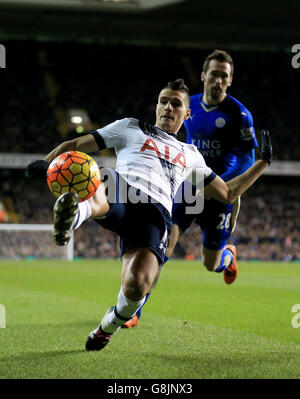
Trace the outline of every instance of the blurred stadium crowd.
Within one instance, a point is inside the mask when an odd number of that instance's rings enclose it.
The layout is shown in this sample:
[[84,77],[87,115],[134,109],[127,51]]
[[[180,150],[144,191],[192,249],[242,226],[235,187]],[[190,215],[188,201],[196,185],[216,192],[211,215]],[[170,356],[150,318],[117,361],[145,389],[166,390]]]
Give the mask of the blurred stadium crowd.
[[[203,60],[207,54],[207,50],[105,45],[94,45],[62,43],[10,42],[6,44],[9,54],[7,67],[11,71],[1,83],[4,95],[0,96],[0,118],[1,122],[0,153],[45,153],[64,140],[74,138],[77,134],[67,116],[70,109],[85,109],[90,119],[84,126],[84,131],[93,130],[120,118],[131,116],[145,120],[150,123],[154,121],[155,102],[160,88],[168,81],[184,76],[192,94],[202,91],[200,78]],[[276,160],[297,160],[300,156],[300,148],[297,144],[297,115],[294,108],[300,88],[295,69],[290,67],[290,54],[280,53],[241,52],[232,51],[235,67],[233,86],[229,92],[243,103],[252,113],[256,129],[267,128],[271,131]],[[253,259],[290,261],[300,259],[300,240],[296,230],[300,223],[299,187],[285,177],[279,178],[264,177],[243,196],[241,210],[236,229],[230,241],[239,246],[238,257],[245,260]],[[52,208],[54,200],[47,187],[23,178],[24,171],[1,170],[0,203],[9,203],[14,215],[13,221],[21,223],[52,223]],[[75,232],[75,256],[89,257],[118,257],[119,251],[117,236],[91,222]],[[174,256],[200,259],[201,232],[197,226],[193,226],[181,237]],[[1,233],[0,257],[14,254],[10,246],[21,251],[19,256],[27,256],[31,245],[33,250],[36,243],[25,239],[26,233],[17,233],[15,243],[12,237]],[[49,238],[40,236],[39,249],[43,248]]]
[[[236,228],[229,242],[238,245],[238,258],[244,260],[258,259],[263,260],[292,261],[300,260],[300,238],[298,233],[300,222],[300,185],[292,185],[289,177],[280,182],[276,177],[263,177],[242,196],[241,207]],[[52,224],[52,209],[55,199],[48,189],[46,183],[42,185],[36,182],[30,183],[30,191],[28,188],[29,180],[19,175],[10,183],[7,179],[4,185],[6,197],[13,198],[14,207],[19,223],[37,223]],[[88,221],[79,229],[75,231],[75,241],[74,256],[86,258],[119,258],[119,239],[117,235],[101,227],[93,221]],[[50,236],[46,233],[38,233],[21,232],[13,234],[5,232],[0,232],[1,245],[0,250],[0,257],[26,257],[33,253],[42,257],[62,257],[62,252],[53,246],[49,246]],[[201,230],[195,223],[181,237],[176,247],[174,258],[183,257],[187,259],[201,259]],[[19,182],[16,186],[15,179]]]
[[[250,260],[257,259],[262,260],[287,261],[300,260],[300,241],[299,237],[300,215],[300,205],[299,201],[300,193],[299,185],[294,187],[289,177],[282,180],[277,178],[263,177],[241,197],[241,207],[235,230],[230,239],[230,243],[234,244],[238,246],[238,258],[244,260]],[[200,259],[201,230],[195,223],[185,234],[181,236],[180,243],[181,248],[185,250],[185,254],[190,254],[196,258]]]

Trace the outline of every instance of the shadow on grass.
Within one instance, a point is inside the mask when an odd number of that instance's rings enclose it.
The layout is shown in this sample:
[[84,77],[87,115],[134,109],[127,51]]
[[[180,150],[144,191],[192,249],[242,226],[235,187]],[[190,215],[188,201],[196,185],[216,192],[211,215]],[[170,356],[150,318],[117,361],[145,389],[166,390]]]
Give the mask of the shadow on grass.
[[[26,325],[26,328],[30,328],[34,331],[38,331],[42,330],[47,329],[47,331],[51,330],[55,330],[58,328],[67,328],[71,330],[74,329],[80,329],[82,328],[87,329],[87,333],[88,333],[97,326],[98,326],[101,319],[99,315],[99,319],[94,319],[79,321],[74,322],[73,320],[58,321],[49,323],[42,324],[32,323]],[[14,323],[12,327],[9,323],[3,331],[3,333],[7,332],[9,334],[9,330],[15,330],[19,328],[24,329],[24,323]]]
[[[47,365],[64,364],[68,356],[73,355],[79,355],[87,352],[84,348],[83,349],[65,350],[54,350],[42,352],[27,352],[22,354],[3,357],[0,357],[0,378],[12,379],[17,378],[17,379],[30,378],[53,378],[44,372],[40,374],[41,365]],[[57,377],[56,375],[54,378],[65,378],[62,370]],[[72,358],[68,357],[68,361],[72,361]]]
[[73,350],[56,350],[41,352],[42,351],[36,352],[27,352],[21,355],[17,355],[17,356],[13,355],[9,357],[8,356],[4,357],[0,357],[1,361],[20,361],[27,360],[25,361],[36,360],[40,360],[43,358],[48,358],[66,355],[82,353],[86,353],[88,352],[84,349],[77,349]]

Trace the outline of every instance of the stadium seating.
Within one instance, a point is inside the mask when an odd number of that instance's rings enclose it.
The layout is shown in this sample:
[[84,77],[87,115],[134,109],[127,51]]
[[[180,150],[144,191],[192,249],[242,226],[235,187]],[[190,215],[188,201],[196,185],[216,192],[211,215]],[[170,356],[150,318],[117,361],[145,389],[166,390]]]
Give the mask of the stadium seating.
[[[163,84],[180,76],[184,77],[192,94],[201,91],[200,70],[208,50],[199,50],[153,47],[114,46],[61,43],[48,43],[26,42],[26,52],[22,51],[24,42],[10,42],[5,44],[10,52],[10,73],[2,83],[2,89],[5,95],[0,98],[0,117],[2,122],[0,144],[1,149],[11,152],[46,152],[66,137],[74,137],[74,131],[64,129],[62,118],[70,108],[86,108],[92,122],[92,127],[99,127],[122,117],[131,116],[153,122],[154,100]],[[271,53],[232,51],[235,67],[234,80],[229,92],[245,104],[252,112],[256,128],[268,127],[271,131],[274,143],[280,142],[280,151],[275,149],[275,159],[286,160],[298,160],[300,155],[300,149],[297,143],[297,113],[293,111],[300,89],[297,71],[290,66],[290,55],[282,52]]]

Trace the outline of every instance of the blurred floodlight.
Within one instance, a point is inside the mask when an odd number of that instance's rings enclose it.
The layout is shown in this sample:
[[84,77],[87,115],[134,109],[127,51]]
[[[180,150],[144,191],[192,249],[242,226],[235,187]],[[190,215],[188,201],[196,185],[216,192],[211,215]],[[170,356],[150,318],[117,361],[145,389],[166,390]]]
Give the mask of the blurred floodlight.
[[85,109],[69,109],[68,112],[68,117],[70,122],[74,124],[82,124],[89,123],[90,121],[89,115]]
[[74,130],[78,133],[80,134],[86,131],[91,129],[91,121],[89,116],[86,110],[84,109],[68,109],[67,112],[69,129]]
[[71,117],[71,122],[75,124],[81,124],[82,122],[82,117],[80,116],[75,116],[77,115]]

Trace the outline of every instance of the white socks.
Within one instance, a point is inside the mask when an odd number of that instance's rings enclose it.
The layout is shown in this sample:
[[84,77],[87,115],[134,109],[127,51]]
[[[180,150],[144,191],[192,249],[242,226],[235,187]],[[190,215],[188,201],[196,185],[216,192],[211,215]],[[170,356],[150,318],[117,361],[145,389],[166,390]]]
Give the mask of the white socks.
[[80,227],[82,223],[90,217],[92,213],[92,209],[90,204],[89,201],[83,201],[78,204],[78,214],[77,214],[75,223],[73,229],[75,230]]
[[118,295],[118,302],[114,310],[107,315],[101,322],[101,327],[104,332],[109,333],[113,333],[123,325],[126,321],[130,320],[145,301],[145,297],[144,297],[138,301],[133,301],[128,298],[124,295],[122,286]]
[[121,287],[118,296],[118,302],[116,308],[117,308],[117,312],[123,317],[129,319],[133,318],[132,317],[144,302],[145,298],[146,297],[144,297],[138,301],[133,301],[126,297],[123,292],[122,285]]

